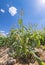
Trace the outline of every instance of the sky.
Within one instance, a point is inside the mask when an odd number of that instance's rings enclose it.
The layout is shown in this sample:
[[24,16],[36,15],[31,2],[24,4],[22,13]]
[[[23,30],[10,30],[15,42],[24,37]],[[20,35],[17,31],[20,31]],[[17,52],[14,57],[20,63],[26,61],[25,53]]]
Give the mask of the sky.
[[19,13],[22,8],[24,12],[23,19],[24,26],[25,24],[26,26],[30,24],[38,24],[38,28],[40,29],[44,27],[45,27],[45,0],[0,0],[0,32],[4,33],[8,33],[11,28],[15,26],[19,26],[16,24],[18,23]]

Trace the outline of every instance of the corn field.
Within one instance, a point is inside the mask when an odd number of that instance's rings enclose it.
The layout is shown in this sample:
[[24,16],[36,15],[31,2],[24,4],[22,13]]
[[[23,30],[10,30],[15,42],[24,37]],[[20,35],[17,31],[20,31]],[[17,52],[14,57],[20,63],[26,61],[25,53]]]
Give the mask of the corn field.
[[[7,48],[10,48],[9,55],[14,58],[20,59],[21,58],[23,61],[28,62],[28,63],[31,62],[31,60],[32,60],[33,63],[36,60],[38,61],[39,65],[45,65],[45,63],[43,62],[43,60],[37,55],[38,54],[37,51],[35,50],[35,48],[39,48],[42,47],[44,51],[45,50],[45,29],[42,29],[42,30],[37,30],[37,29],[35,30],[34,27],[31,26],[27,27],[23,25],[23,20],[22,19],[19,19],[19,21],[18,21],[18,28],[12,28],[6,37],[5,36],[0,36],[0,47],[7,47]],[[36,27],[35,28],[36,28]],[[32,57],[32,58],[31,58]],[[30,60],[31,59],[31,60]],[[33,60],[32,59],[33,59]]]

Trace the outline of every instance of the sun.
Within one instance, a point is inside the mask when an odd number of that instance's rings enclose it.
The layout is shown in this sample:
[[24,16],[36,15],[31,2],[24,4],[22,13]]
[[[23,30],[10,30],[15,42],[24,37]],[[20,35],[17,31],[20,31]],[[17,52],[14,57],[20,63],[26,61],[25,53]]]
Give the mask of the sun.
[[43,6],[44,4],[45,6],[45,0],[39,0],[39,4]]
[[38,3],[36,4],[37,6],[38,7],[42,9],[43,8],[45,8],[45,0],[37,0],[36,2]]
[[41,12],[45,10],[45,0],[35,0],[35,9],[39,12]]
[[45,0],[41,0],[40,2],[41,4],[45,4]]

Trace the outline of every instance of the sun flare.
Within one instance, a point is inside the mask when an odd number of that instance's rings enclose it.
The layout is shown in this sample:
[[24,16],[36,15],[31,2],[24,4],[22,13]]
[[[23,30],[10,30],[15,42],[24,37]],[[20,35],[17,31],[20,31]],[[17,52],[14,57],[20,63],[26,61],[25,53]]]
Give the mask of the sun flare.
[[43,6],[44,4],[45,6],[45,0],[38,0],[38,3]]

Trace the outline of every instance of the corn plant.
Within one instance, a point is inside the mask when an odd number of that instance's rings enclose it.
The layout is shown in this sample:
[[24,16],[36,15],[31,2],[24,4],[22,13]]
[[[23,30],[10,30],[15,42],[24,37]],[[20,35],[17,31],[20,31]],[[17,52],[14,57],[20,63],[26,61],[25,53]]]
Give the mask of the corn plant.
[[[38,48],[36,47],[41,47],[39,46],[45,43],[45,30],[40,31],[42,30],[38,31],[40,30],[33,30],[32,26],[31,28],[29,27],[30,28],[25,28],[27,27],[23,25],[23,20],[21,19],[20,18],[18,22],[19,26],[17,29],[11,29],[9,33],[6,37],[0,37],[0,46],[3,46],[10,47],[11,51],[11,56],[18,58],[28,58],[28,54],[30,57],[30,54],[34,56],[36,59],[37,60],[41,61],[39,62],[42,63],[42,65],[43,65],[43,64],[42,60],[36,55],[35,47]],[[43,32],[43,33],[42,34],[42,32]]]

